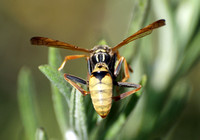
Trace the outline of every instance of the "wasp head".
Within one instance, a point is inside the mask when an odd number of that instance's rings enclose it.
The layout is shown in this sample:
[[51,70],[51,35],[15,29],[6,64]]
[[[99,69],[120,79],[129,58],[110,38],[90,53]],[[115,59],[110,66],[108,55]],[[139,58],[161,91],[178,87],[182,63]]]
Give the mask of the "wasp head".
[[111,48],[106,45],[97,45],[99,46],[95,46],[92,50],[93,53],[91,53],[91,57],[93,64],[96,64],[102,62],[108,64],[110,62],[111,56]]

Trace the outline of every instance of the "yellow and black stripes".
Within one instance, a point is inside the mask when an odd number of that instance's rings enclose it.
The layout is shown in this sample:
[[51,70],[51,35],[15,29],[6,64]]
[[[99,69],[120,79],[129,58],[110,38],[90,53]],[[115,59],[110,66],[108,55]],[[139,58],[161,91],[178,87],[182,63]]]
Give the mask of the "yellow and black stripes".
[[102,65],[98,65],[93,71],[89,81],[89,88],[93,105],[97,113],[103,118],[105,118],[108,114],[110,112],[112,100],[112,99],[113,81],[111,76],[109,72],[103,64]]

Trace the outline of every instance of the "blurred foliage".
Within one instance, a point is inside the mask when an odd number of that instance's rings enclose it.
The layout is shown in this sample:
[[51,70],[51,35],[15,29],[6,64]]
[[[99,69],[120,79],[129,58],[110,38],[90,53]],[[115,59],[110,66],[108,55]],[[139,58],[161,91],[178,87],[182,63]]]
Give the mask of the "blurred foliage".
[[35,140],[48,140],[46,133],[43,128],[37,128],[36,135],[36,136]]
[[[200,52],[200,4],[199,0],[188,0],[180,1],[164,0],[160,1],[152,0],[132,0],[128,6],[132,7],[129,15],[129,21],[126,35],[122,34],[125,38],[150,23],[161,18],[166,19],[166,26],[157,29],[149,36],[129,44],[120,49],[120,54],[126,58],[133,69],[135,73],[131,73],[130,82],[139,83],[144,86],[139,92],[118,102],[113,102],[112,108],[110,113],[106,119],[101,119],[93,109],[92,103],[89,95],[84,97],[77,91],[72,88],[63,78],[63,72],[58,72],[57,69],[60,65],[62,61],[61,56],[58,49],[50,48],[48,55],[48,64],[39,66],[39,70],[51,81],[52,104],[56,120],[58,126],[46,125],[40,117],[39,111],[37,112],[35,95],[36,93],[32,76],[28,68],[21,68],[18,78],[18,89],[17,94],[21,121],[24,129],[19,129],[18,139],[37,139],[39,140],[56,139],[51,137],[53,131],[61,133],[59,138],[66,139],[89,139],[93,140],[112,139],[128,139],[132,140],[159,139],[171,140],[174,139],[191,139],[195,140],[199,139],[198,131],[200,130],[200,123],[195,121],[190,133],[185,128],[178,127],[181,121],[181,114],[187,105],[189,94],[192,88],[191,82],[188,79],[188,75],[196,64],[199,64]],[[117,19],[119,18],[117,12],[121,12],[120,10],[113,14],[112,9],[113,1],[107,1],[105,8],[107,8],[104,20],[113,20],[112,15],[116,15]],[[107,23],[103,30],[110,30]],[[51,24],[48,24],[44,31],[51,27]],[[99,22],[96,21],[93,25],[98,26]],[[46,115],[46,120],[53,116]],[[111,39],[104,38],[109,42],[113,40]],[[84,22],[83,18],[83,25],[91,21]],[[76,42],[80,38],[75,37]],[[105,41],[101,41],[101,44],[105,44]],[[189,118],[188,123],[193,122]],[[121,6],[121,3],[114,3]],[[127,89],[120,89],[122,92]],[[111,34],[116,34],[114,30]],[[112,29],[118,26],[114,25]],[[124,30],[122,28],[117,31]],[[87,35],[79,37],[83,38]],[[91,34],[88,38],[92,38]],[[195,76],[199,76],[198,72]],[[23,21],[22,19],[18,24]],[[194,92],[199,93],[199,91]],[[199,115],[197,111],[196,114]]]
[[[25,133],[25,139],[34,140],[35,138],[35,134],[37,126],[37,121],[38,123],[36,116],[36,110],[34,104],[34,97],[35,93],[34,88],[34,84],[32,80],[31,74],[29,69],[25,68],[22,68],[19,74],[18,81],[18,97],[19,107],[23,124]],[[21,135],[20,137],[22,137]]]

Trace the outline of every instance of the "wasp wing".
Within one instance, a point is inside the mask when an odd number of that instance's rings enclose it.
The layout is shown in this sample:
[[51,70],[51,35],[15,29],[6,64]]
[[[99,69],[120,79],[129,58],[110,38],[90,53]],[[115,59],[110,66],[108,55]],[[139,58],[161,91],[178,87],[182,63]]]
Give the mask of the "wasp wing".
[[126,44],[128,44],[130,42],[143,37],[147,35],[151,34],[151,32],[155,29],[165,25],[165,20],[163,19],[156,21],[151,24],[150,24],[147,26],[141,29],[134,34],[130,36],[114,47],[112,49],[115,53],[118,49]]
[[49,39],[51,38],[39,37],[32,37],[31,40],[30,39],[32,45],[42,45],[50,47],[53,47],[66,49],[78,51],[89,53],[90,53],[90,50],[82,48],[80,48],[76,46],[63,42],[57,40]]

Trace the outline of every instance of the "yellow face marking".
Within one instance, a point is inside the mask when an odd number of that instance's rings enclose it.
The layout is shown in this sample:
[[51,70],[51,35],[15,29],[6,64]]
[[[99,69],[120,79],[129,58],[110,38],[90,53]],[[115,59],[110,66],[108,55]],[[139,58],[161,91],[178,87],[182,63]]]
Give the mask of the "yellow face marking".
[[98,55],[96,55],[96,61],[99,62]]
[[105,54],[106,50],[104,49],[99,49],[95,51],[95,53],[102,52],[104,52]]
[[105,61],[105,54],[102,54],[103,58],[102,61]]

